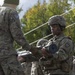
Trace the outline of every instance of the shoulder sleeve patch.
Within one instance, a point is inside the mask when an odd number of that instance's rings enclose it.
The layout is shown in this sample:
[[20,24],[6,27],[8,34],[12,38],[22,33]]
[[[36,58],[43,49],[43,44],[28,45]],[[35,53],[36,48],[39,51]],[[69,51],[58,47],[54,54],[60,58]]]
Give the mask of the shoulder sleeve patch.
[[71,44],[67,43],[66,42],[65,47],[69,47],[70,45]]
[[15,11],[13,12],[11,12],[9,18],[10,16],[10,19],[15,21],[15,20],[19,19],[19,16],[17,12]]
[[13,11],[13,15],[17,20],[19,18],[18,13],[14,12]]

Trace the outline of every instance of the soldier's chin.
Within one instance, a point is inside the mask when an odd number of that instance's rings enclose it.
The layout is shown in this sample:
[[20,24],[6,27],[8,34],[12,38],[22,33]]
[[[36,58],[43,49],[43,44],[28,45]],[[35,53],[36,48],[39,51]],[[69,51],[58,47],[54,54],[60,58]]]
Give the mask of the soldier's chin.
[[58,37],[59,33],[57,32],[52,32],[53,35],[57,35]]

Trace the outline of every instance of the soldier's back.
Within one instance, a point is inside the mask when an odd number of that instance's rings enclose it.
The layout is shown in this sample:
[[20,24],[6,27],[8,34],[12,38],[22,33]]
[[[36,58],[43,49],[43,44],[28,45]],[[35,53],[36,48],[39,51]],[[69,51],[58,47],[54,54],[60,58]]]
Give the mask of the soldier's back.
[[[9,13],[11,10],[14,11],[13,9],[6,7],[0,7],[0,58],[4,58],[7,57],[12,54],[16,54],[16,50],[15,52],[13,45],[13,41],[14,41],[11,35],[10,28],[9,23],[10,25],[9,17]],[[4,53],[5,53],[5,54],[4,55]]]

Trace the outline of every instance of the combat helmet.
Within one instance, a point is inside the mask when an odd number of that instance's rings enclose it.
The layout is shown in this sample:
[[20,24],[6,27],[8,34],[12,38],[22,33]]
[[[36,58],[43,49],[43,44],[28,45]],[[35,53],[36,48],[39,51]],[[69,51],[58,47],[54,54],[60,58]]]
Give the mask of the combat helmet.
[[43,47],[47,44],[48,40],[46,39],[41,39],[37,42],[36,47]]
[[66,26],[66,22],[63,16],[57,15],[50,17],[48,21],[48,25],[52,26],[53,25],[58,25],[63,28],[67,27]]
[[4,3],[11,4],[18,5],[19,4],[19,0],[4,0]]

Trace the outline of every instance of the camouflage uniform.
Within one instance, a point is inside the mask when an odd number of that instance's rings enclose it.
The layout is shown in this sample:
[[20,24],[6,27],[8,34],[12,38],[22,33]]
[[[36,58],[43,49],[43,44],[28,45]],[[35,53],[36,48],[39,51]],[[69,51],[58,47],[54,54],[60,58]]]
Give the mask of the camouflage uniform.
[[21,25],[19,20],[18,13],[13,9],[9,7],[0,7],[0,75],[25,75],[21,66],[17,59],[17,53],[14,47],[13,46],[14,41],[15,41],[20,45],[24,48],[22,49],[26,49],[29,50],[30,48],[30,47],[23,35],[23,33],[22,33],[20,25]]
[[[57,51],[53,54],[50,53],[50,55],[47,59],[46,57],[41,59],[40,60],[40,64],[43,71],[45,75],[70,75],[70,73],[73,67],[73,60],[74,46],[72,41],[71,38],[70,38],[66,36],[62,33],[59,35],[53,35],[55,36],[51,39],[49,41],[47,45],[48,46],[52,44],[55,44],[57,47]],[[66,25],[65,20],[62,16],[56,15],[57,16],[53,16],[49,19],[48,23],[50,26],[54,25],[58,26],[57,25],[59,26],[61,31],[63,32],[64,28],[65,30]],[[42,51],[40,50],[35,49],[32,51],[31,49],[31,51],[36,57],[40,58],[42,55]]]
[[24,62],[20,64],[22,65],[25,75],[31,75],[31,69],[32,63],[30,62]]
[[[62,34],[58,36],[55,36],[50,40],[48,44],[55,43],[57,45],[58,49],[58,50],[54,55],[53,53],[53,57],[49,59],[50,61],[47,60],[45,64],[45,73],[47,74],[51,73],[49,74],[57,74],[62,75],[60,74],[65,75],[63,74],[67,75],[68,74],[69,75],[70,71],[72,70],[73,62],[72,63],[73,59],[73,44],[72,40],[65,36],[63,35],[65,34]],[[47,62],[47,61],[50,62],[49,64]],[[49,65],[50,66],[46,66],[48,65]],[[48,64],[46,64],[46,63],[47,63]],[[68,73],[68,71],[69,71],[69,72]]]

